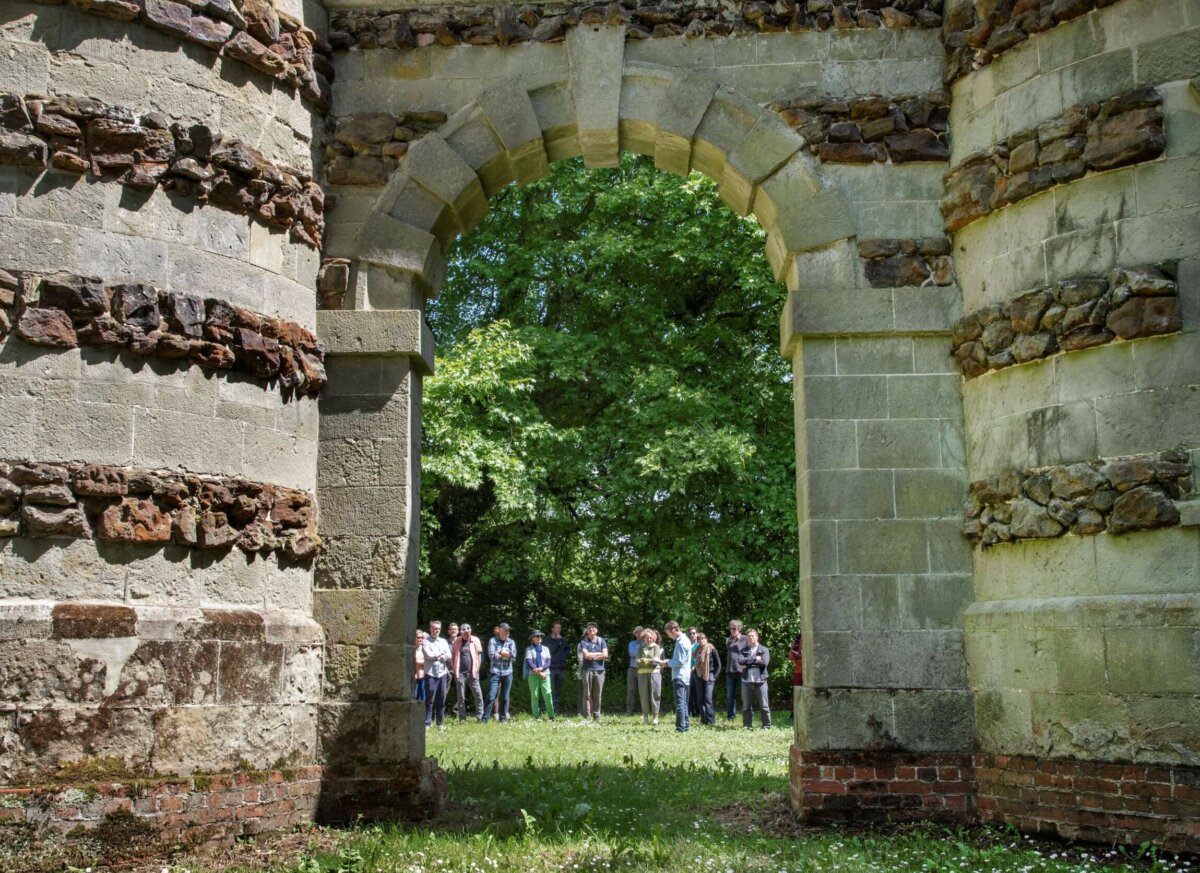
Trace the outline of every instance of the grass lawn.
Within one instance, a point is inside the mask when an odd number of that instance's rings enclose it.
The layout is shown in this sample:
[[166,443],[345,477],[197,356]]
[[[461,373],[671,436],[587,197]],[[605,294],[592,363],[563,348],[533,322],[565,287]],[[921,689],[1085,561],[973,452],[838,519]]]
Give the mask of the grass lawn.
[[678,735],[666,719],[657,729],[625,717],[610,717],[598,726],[565,717],[550,725],[519,717],[512,724],[452,724],[445,732],[429,732],[429,751],[449,770],[450,798],[445,816],[421,827],[386,825],[342,830],[315,828],[282,841],[247,843],[219,858],[175,858],[171,871],[265,870],[307,873],[386,871],[582,871],[659,870],[731,873],[789,871],[952,871],[958,873],[1113,870],[1189,871],[1188,861],[1141,852],[1035,842],[1004,830],[918,827],[875,832],[802,828],[791,817],[786,804],[786,756],[792,732],[785,716],[771,731],[749,731],[724,723]]
[[[296,833],[243,842],[219,855],[204,854],[148,859],[118,868],[146,873],[244,873],[249,870],[276,873],[404,873],[520,871],[666,871],[696,873],[774,873],[778,871],[960,873],[1066,873],[1070,871],[1190,871],[1190,861],[1135,848],[1123,850],[1036,842],[1006,830],[910,827],[873,831],[802,827],[792,817],[786,801],[786,767],[791,728],[786,714],[771,731],[747,731],[723,721],[715,728],[696,726],[686,735],[676,734],[668,717],[656,728],[619,715],[595,726],[567,716],[550,725],[519,716],[511,724],[456,724],[428,734],[428,750],[449,772],[450,797],[445,815],[426,825],[368,825],[347,829],[311,827]],[[41,864],[27,850],[6,853],[0,844],[0,869],[63,870],[65,858],[50,845]],[[118,869],[75,855],[65,869]]]

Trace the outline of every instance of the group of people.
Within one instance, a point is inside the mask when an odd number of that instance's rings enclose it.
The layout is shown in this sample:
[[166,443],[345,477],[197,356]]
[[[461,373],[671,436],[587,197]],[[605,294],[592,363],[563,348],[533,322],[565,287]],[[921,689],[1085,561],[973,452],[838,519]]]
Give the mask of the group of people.
[[[676,621],[667,622],[663,630],[673,647],[669,658],[654,628],[634,628],[628,647],[626,712],[634,715],[640,707],[644,723],[658,724],[664,671],[669,671],[677,731],[688,731],[691,718],[698,716],[704,725],[716,724],[712,690],[723,671],[726,677],[727,720],[735,719],[740,700],[744,727],[753,728],[753,712],[758,709],[763,730],[771,727],[767,679],[770,655],[755,629],[743,631],[741,622],[733,620],[724,644],[724,657],[706,635],[693,626],[684,631]],[[494,627],[486,649],[469,624],[449,624],[448,637],[442,637],[440,621],[432,621],[428,633],[417,630],[414,683],[417,698],[426,702],[426,726],[444,726],[448,694],[452,682],[457,696],[452,712],[463,722],[467,717],[468,694],[480,722],[509,720],[509,702],[518,653],[507,622]],[[551,721],[561,709],[571,646],[563,636],[561,622],[554,622],[549,637],[534,629],[519,664],[530,691],[532,717],[539,719],[543,708]],[[574,650],[579,672],[579,711],[584,720],[600,721],[609,649],[595,622],[590,622]],[[787,654],[793,665],[793,685],[802,682],[802,639],[797,636]],[[489,680],[486,700],[479,679],[486,650]]]

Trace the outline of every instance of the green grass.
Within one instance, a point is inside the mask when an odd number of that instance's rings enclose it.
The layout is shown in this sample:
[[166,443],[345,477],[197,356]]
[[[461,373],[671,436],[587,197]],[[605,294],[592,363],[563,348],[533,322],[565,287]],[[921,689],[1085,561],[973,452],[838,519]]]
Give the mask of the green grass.
[[[746,731],[722,720],[715,729],[696,726],[687,735],[676,734],[668,716],[657,729],[620,715],[595,726],[567,716],[550,725],[519,716],[510,724],[451,724],[445,732],[428,732],[428,750],[448,770],[450,791],[448,809],[436,820],[422,824],[368,825],[346,829],[311,827],[292,834],[247,841],[217,855],[179,855],[168,861],[146,859],[122,869],[145,873],[444,873],[668,871],[675,873],[879,873],[1062,873],[1106,870],[1145,873],[1189,873],[1189,862],[1145,848],[1126,850],[1037,842],[1008,830],[914,826],[876,830],[803,827],[795,820],[787,804],[786,761],[792,731],[786,714],[772,731]],[[8,843],[0,838],[0,870],[114,870],[86,857],[85,845],[66,853],[64,840]]]
[[429,733],[428,749],[449,772],[450,800],[445,816],[423,827],[371,826],[350,831],[325,852],[313,851],[288,869],[302,873],[400,871],[578,871],[582,873],[671,870],[701,873],[799,871],[850,873],[909,871],[948,873],[1060,873],[1097,870],[1187,870],[1186,862],[1158,857],[1149,850],[1120,851],[1035,842],[1003,830],[914,827],[878,832],[802,828],[792,819],[786,805],[786,764],[791,725],[782,724],[770,731],[747,731],[725,723],[679,735],[667,721],[653,729],[632,718],[616,717],[594,726],[566,717],[551,725],[520,718],[508,725],[468,723]]

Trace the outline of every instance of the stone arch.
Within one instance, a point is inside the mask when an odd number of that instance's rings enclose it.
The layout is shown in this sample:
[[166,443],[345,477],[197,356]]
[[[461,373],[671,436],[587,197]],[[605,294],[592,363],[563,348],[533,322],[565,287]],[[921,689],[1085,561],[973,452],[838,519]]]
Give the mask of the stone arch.
[[[754,215],[767,234],[766,253],[776,279],[783,281],[798,254],[853,237],[854,228],[848,201],[804,149],[805,140],[776,115],[702,72],[640,63],[623,63],[620,84],[604,81],[604,71],[574,61],[574,57],[595,58],[594,52],[574,51],[571,73],[505,79],[453,114],[441,128],[415,142],[367,214],[351,251],[344,253],[368,272],[356,308],[401,309],[410,300],[437,295],[445,274],[445,255],[458,237],[469,232],[487,213],[489,199],[510,184],[527,184],[546,175],[552,162],[582,155],[589,167],[615,166],[622,150],[652,156],[659,168],[682,175],[696,170],[718,184],[723,200],[740,215]],[[578,42],[587,42],[605,32],[581,32]]]

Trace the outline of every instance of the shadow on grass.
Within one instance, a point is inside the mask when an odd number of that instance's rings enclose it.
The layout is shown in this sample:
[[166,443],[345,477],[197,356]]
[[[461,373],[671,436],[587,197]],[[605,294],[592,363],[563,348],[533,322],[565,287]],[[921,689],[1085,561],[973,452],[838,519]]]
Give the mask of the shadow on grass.
[[571,837],[587,832],[601,838],[650,838],[666,829],[695,830],[697,822],[708,827],[712,809],[739,805],[748,811],[761,810],[770,799],[778,800],[787,784],[782,775],[733,762],[718,752],[713,762],[668,763],[654,758],[635,760],[628,755],[622,765],[581,762],[545,762],[529,756],[521,767],[469,762],[449,766],[450,799],[445,813],[421,828],[436,833],[476,833],[487,830],[500,839],[532,831]]

